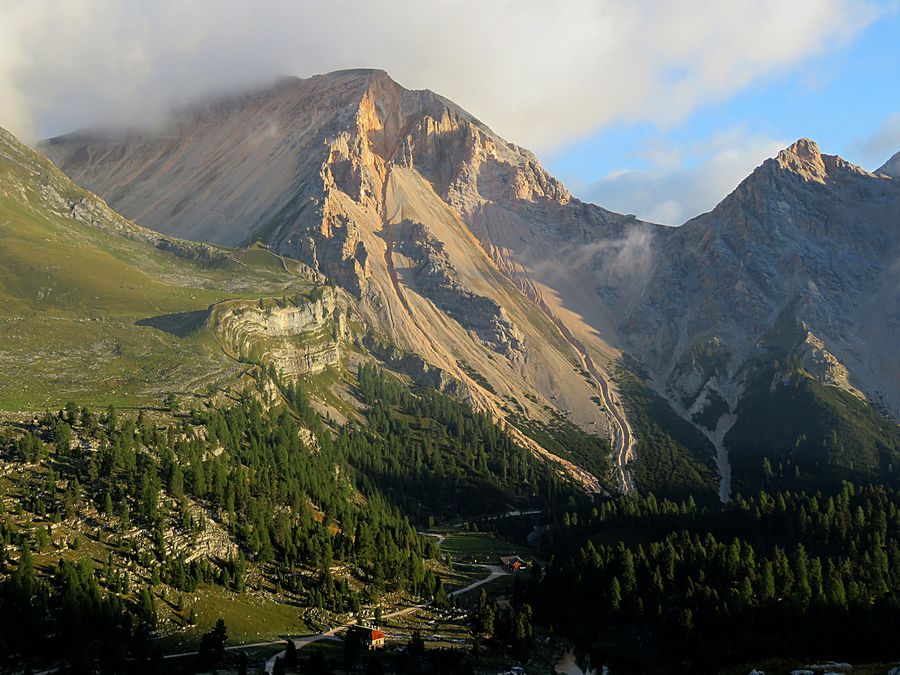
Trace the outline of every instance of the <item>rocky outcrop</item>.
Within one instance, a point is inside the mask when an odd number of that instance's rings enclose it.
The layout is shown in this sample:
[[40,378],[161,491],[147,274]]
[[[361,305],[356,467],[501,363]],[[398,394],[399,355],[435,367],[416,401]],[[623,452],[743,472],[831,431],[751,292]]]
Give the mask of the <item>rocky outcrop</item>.
[[274,367],[286,380],[320,372],[326,368],[340,363],[346,342],[351,336],[347,319],[348,305],[340,299],[340,292],[328,287],[319,287],[308,296],[300,295],[289,298],[252,301],[234,300],[221,303],[212,307],[207,323],[226,351],[242,361]]
[[804,323],[803,327],[806,331],[806,336],[794,352],[797,356],[804,370],[816,379],[826,385],[838,387],[865,401],[865,396],[851,383],[851,374],[845,365],[839,361],[837,357],[828,350],[824,342],[810,331]]
[[459,280],[459,274],[452,264],[443,244],[420,223],[404,223],[409,233],[398,247],[399,251],[416,263],[415,273],[419,282],[417,285],[432,302],[467,329],[473,332],[491,349],[512,359],[524,358],[525,352],[524,337],[499,304],[491,298],[477,294],[465,287]]

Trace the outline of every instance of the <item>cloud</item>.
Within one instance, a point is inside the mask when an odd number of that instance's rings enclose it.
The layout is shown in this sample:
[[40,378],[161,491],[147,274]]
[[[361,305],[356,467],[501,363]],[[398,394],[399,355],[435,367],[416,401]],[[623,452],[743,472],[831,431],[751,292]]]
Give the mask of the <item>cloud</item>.
[[622,238],[598,241],[582,247],[584,255],[590,256],[593,260],[593,264],[597,267],[600,279],[608,282],[630,278],[641,279],[646,277],[652,267],[652,236],[649,231],[632,228]]
[[704,103],[725,98],[759,80],[848,41],[880,14],[873,0],[731,0],[721,3],[693,0],[661,3],[654,0],[497,0],[487,3],[475,0],[436,3],[407,0],[317,2],[313,0],[197,0],[191,3],[180,0],[0,0],[0,124],[17,132],[50,134],[96,123],[132,123],[157,119],[169,108],[214,90],[244,85],[284,74],[308,75],[345,67],[383,67],[405,86],[434,89],[464,106],[507,138],[542,152],[577,139],[614,121],[646,121],[663,126],[674,124]]
[[688,219],[711,209],[758,165],[788,145],[789,141],[773,139],[763,135],[751,134],[741,128],[736,128],[692,144],[673,144],[661,138],[641,154],[652,162],[652,168],[645,171],[615,171],[584,190],[583,197],[612,209],[632,213],[645,220],[670,225],[680,225]]
[[26,136],[32,135],[35,130],[30,107],[25,94],[16,86],[14,75],[22,66],[25,59],[18,47],[17,37],[14,29],[18,25],[17,12],[21,12],[21,7],[7,8],[0,4],[3,11],[4,20],[0,22],[0,125]]
[[[638,288],[649,276],[653,267],[654,254],[653,245],[654,237],[650,229],[630,228],[620,237],[601,239],[585,243],[581,242],[573,243],[566,247],[559,258],[551,257],[544,261],[533,263],[529,268],[532,275],[550,282],[571,280],[574,271],[590,267],[597,283],[602,286],[608,285],[621,288]],[[559,265],[559,259],[565,259],[566,265]]]
[[868,168],[873,169],[879,166],[900,150],[900,111],[886,118],[875,133],[868,137],[857,141],[852,147],[853,151],[869,164]]

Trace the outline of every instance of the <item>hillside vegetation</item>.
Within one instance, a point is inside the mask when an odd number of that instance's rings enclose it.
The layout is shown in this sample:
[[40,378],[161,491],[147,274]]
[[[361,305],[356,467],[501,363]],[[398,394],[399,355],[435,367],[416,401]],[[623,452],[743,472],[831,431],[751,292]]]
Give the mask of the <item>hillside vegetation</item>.
[[844,479],[883,481],[892,485],[900,485],[900,427],[886,419],[869,405],[840,389],[822,384],[799,369],[785,370],[762,369],[756,376],[740,404],[738,421],[725,439],[731,452],[733,470],[741,485],[751,489],[775,485],[816,486],[824,482],[838,483]]
[[[897,658],[895,637],[900,626],[900,497],[891,487],[845,483],[837,489],[814,492],[760,492],[749,499],[737,498],[727,505],[700,505],[691,498],[677,502],[647,498],[627,497],[570,510],[557,518],[545,534],[546,553],[555,556],[543,575],[533,574],[523,598],[533,606],[537,620],[570,637],[592,656],[593,664],[606,664],[615,672],[720,672],[725,668],[781,657],[866,661]],[[576,599],[587,611],[574,613],[560,598]]]
[[[101,414],[72,404],[33,423],[0,426],[0,578],[0,596],[5,604],[34,608],[24,617],[5,614],[0,649],[14,663],[43,661],[43,634],[59,634],[62,655],[75,664],[142,654],[148,636],[190,634],[198,616],[210,617],[209,603],[223,591],[235,594],[235,603],[248,596],[295,607],[294,618],[319,626],[405,598],[443,598],[444,592],[434,542],[415,531],[430,519],[505,510],[511,505],[543,508],[574,495],[573,488],[484,417],[433,391],[412,392],[395,378],[369,368],[361,368],[357,394],[366,402],[368,424],[327,425],[313,408],[307,392],[293,384],[278,384],[280,405],[254,394],[220,407],[199,407],[176,417],[124,416],[111,407]],[[111,656],[101,648],[113,629],[117,650]],[[258,371],[260,381],[271,375]]]
[[125,221],[94,196],[81,190],[46,160],[0,130],[0,306],[0,410],[41,410],[74,399],[100,404],[129,405],[160,402],[166,392],[200,393],[235,379],[244,369],[226,356],[202,323],[208,306],[230,298],[251,298],[295,292],[311,286],[299,267],[288,269],[281,259],[261,249],[234,251],[162,237]]

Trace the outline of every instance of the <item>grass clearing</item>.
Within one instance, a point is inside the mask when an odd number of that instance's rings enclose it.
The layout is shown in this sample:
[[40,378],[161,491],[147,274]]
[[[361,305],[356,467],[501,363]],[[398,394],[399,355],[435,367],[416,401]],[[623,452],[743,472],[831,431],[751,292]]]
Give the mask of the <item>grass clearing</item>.
[[[180,616],[172,606],[166,605],[171,623],[170,628],[159,640],[159,644],[164,652],[192,651],[198,645],[201,635],[210,630],[220,617],[226,622],[230,645],[247,644],[279,640],[286,636],[296,636],[307,635],[313,632],[300,617],[301,607],[274,600],[270,597],[259,597],[249,593],[237,594],[217,586],[202,586],[195,594],[184,594],[184,609]],[[184,617],[189,615],[192,608],[195,612],[197,621],[195,626],[186,626]],[[170,592],[169,601],[174,600],[179,594]],[[166,604],[158,600],[158,606]]]
[[464,562],[488,564],[498,564],[499,556],[518,555],[529,558],[529,552],[527,548],[511,544],[491,534],[483,533],[449,533],[441,543],[441,550]]

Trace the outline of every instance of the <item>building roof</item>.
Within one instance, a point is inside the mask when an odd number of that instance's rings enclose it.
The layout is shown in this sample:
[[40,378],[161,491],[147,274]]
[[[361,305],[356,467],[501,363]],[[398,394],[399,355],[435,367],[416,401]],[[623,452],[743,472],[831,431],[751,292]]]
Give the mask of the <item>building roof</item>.
[[386,633],[370,626],[360,625],[354,625],[349,628],[355,632],[359,633],[372,640],[377,639],[384,638]]

